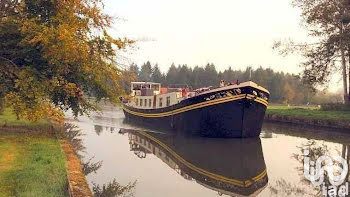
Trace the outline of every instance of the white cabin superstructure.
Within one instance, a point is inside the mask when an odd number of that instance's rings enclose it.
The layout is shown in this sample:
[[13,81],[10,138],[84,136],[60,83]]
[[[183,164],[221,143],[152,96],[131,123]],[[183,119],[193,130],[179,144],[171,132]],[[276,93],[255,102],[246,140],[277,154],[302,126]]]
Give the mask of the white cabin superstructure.
[[168,106],[173,105],[178,103],[184,99],[182,95],[181,89],[178,91],[169,92],[165,93],[161,93],[161,84],[159,83],[147,82],[131,82],[131,101],[129,105],[135,108],[144,109],[152,109],[168,107]]
[[131,82],[131,95],[136,95],[140,96],[141,94],[141,90],[144,89],[152,89],[155,95],[160,94],[161,85],[160,83],[146,82]]

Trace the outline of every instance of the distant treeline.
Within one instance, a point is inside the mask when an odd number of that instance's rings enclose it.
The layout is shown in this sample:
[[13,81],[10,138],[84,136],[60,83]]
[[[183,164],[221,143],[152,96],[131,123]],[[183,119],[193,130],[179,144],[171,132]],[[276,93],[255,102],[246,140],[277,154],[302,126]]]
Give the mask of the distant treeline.
[[[303,84],[302,80],[297,76],[282,72],[276,72],[269,68],[265,69],[261,67],[257,69],[253,69],[249,67],[244,70],[234,70],[230,67],[222,72],[216,70],[215,64],[208,64],[203,67],[196,66],[192,68],[186,65],[180,65],[176,66],[172,64],[166,73],[162,73],[157,64],[153,65],[149,62],[145,62],[141,67],[135,64],[130,65],[129,70],[134,73],[138,81],[149,81],[161,83],[164,86],[175,84],[186,84],[190,86],[194,89],[209,86],[219,86],[220,80],[225,80],[226,83],[239,81],[240,82],[248,81],[250,77],[252,81],[264,87],[270,91],[270,102],[290,104],[306,104],[310,103],[317,104],[319,103],[312,102],[315,95],[310,88]],[[335,102],[337,101],[326,101],[324,102]]]

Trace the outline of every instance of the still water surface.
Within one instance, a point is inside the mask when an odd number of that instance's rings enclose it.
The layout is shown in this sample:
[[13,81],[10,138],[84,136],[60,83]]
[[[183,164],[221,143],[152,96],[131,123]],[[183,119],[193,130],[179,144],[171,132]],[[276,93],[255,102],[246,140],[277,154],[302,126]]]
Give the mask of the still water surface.
[[314,196],[318,191],[304,179],[301,169],[302,165],[301,150],[306,147],[318,154],[340,155],[346,158],[350,145],[350,135],[341,134],[334,131],[296,127],[266,122],[265,121],[260,139],[220,139],[177,136],[159,133],[155,131],[147,132],[143,129],[123,123],[124,116],[121,109],[105,105],[102,113],[95,113],[88,117],[79,117],[77,121],[69,118],[69,122],[77,126],[84,135],[80,136],[82,145],[80,153],[83,157],[83,161],[91,164],[95,163],[98,169],[86,176],[90,186],[107,184],[114,179],[121,185],[134,185],[125,195],[152,197],[177,196],[197,196],[206,197],[223,195],[224,196],[245,196],[250,194],[260,196]]

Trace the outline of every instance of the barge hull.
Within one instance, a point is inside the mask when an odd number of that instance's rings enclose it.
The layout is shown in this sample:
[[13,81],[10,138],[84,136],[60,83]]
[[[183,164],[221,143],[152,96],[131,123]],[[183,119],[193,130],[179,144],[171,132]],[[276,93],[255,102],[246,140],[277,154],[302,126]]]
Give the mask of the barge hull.
[[[186,111],[179,113],[174,113],[173,115],[150,117],[146,112],[144,113],[136,112],[132,107],[125,105],[123,107],[126,121],[134,123],[154,129],[161,130],[165,130],[178,133],[193,135],[197,135],[209,137],[232,137],[236,138],[247,137],[258,137],[260,134],[263,121],[266,109],[266,105],[262,102],[258,102],[253,98],[246,95],[244,96],[245,97],[227,102],[223,102]],[[172,112],[171,108],[168,112]],[[172,111],[178,110],[177,108]]]

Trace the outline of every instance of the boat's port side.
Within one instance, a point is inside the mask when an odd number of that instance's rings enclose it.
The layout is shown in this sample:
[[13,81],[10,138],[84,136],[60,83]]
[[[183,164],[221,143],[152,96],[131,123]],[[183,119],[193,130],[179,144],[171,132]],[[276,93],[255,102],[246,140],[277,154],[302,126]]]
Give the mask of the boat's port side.
[[192,134],[199,134],[203,136],[218,137],[247,137],[258,136],[260,132],[263,119],[268,101],[268,94],[259,90],[249,87],[228,89],[201,95],[191,98],[186,99],[177,104],[168,107],[155,109],[141,109],[126,105],[123,106],[124,111],[127,119],[147,126],[165,129],[169,129]]

